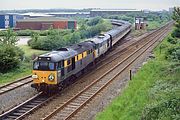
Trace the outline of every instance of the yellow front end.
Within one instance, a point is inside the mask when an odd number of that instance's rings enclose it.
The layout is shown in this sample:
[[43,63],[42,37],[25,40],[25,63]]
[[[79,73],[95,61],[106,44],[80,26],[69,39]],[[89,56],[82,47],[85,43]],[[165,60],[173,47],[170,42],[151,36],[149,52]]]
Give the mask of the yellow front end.
[[33,70],[32,76],[33,80],[33,83],[36,84],[41,85],[39,84],[53,85],[57,85],[58,81],[57,83],[57,71],[47,71]]

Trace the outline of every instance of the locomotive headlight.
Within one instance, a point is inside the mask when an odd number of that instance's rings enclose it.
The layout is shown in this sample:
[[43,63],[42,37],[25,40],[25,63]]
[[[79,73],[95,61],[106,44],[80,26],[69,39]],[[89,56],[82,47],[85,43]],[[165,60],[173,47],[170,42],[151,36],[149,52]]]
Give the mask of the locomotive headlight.
[[55,78],[54,74],[51,74],[48,76],[48,80],[52,82]]
[[32,77],[33,79],[37,79],[38,77],[38,75],[34,74],[36,75],[32,75]]

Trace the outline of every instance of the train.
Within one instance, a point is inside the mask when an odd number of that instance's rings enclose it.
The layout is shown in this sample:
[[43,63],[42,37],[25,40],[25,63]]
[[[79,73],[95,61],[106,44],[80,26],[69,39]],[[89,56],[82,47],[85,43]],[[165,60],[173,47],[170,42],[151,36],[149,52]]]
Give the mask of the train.
[[111,30],[103,34],[101,34],[91,39],[89,39],[83,42],[66,47],[57,49],[57,50],[45,54],[39,55],[33,62],[33,66],[32,75],[33,83],[30,85],[38,91],[49,92],[56,90],[62,89],[65,86],[70,84],[75,81],[77,77],[81,76],[84,72],[88,68],[95,65],[95,62],[108,52],[110,50],[111,50],[116,43],[131,31],[131,29],[132,25],[128,22],[120,20],[111,20],[111,22],[115,27]]

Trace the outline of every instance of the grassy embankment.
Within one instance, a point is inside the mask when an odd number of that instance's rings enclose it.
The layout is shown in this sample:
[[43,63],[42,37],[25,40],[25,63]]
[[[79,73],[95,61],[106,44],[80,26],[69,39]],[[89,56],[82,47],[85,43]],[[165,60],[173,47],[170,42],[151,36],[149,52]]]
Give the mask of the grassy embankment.
[[1,76],[0,81],[0,85],[7,84],[5,83],[11,82],[15,80],[31,74],[32,68],[32,62],[31,58],[33,54],[39,55],[40,54],[47,52],[47,51],[38,50],[32,49],[28,46],[26,45],[22,45],[24,46],[18,46],[24,51],[25,55],[25,59],[26,57],[25,61],[22,62],[19,67],[12,70],[7,73],[1,74],[0,75]]
[[[167,49],[173,47],[173,45],[167,42],[167,38],[166,38],[161,45],[158,46],[154,51],[156,58],[152,60],[151,60],[141,68],[135,76],[134,76],[132,81],[129,81],[128,85],[123,92],[122,95],[118,96],[104,111],[100,113],[96,116],[96,120],[140,120],[138,119],[153,120],[157,119],[160,120],[165,120],[180,119],[180,63],[176,62],[169,61],[165,59],[165,55],[167,51]],[[165,47],[162,46],[167,46]]]

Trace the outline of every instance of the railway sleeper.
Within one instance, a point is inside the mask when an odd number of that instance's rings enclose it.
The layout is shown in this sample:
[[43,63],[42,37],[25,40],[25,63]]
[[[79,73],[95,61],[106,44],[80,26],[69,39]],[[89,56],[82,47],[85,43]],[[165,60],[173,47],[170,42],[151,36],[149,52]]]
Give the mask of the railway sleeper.
[[21,110],[23,110],[27,111],[31,108],[25,107],[21,108]]
[[79,106],[70,105],[67,105],[67,107],[74,109],[75,109]]
[[84,95],[80,95],[82,96],[78,96],[83,99],[87,99],[91,97]]
[[15,112],[16,113],[12,113],[14,114],[12,115],[19,116],[23,114],[19,112]]
[[75,111],[73,109],[69,107],[66,107],[62,110],[67,113],[72,113],[70,112]]
[[27,111],[20,109],[22,110],[17,110],[17,112],[21,113],[25,113]]
[[82,104],[80,104],[73,102],[68,105],[71,105],[77,107],[81,105]]
[[33,105],[28,104],[28,105],[23,106],[26,108],[33,108],[35,106]]
[[84,102],[86,100],[84,99],[83,99],[79,97],[78,98],[72,101],[73,102],[79,103],[80,102]]
[[34,103],[30,103],[30,105],[38,105],[40,103],[32,102]]
[[8,118],[16,119],[18,117],[16,116],[11,115],[7,117],[7,120],[10,120]]
[[90,97],[94,94],[88,94],[84,93],[80,96]]

